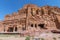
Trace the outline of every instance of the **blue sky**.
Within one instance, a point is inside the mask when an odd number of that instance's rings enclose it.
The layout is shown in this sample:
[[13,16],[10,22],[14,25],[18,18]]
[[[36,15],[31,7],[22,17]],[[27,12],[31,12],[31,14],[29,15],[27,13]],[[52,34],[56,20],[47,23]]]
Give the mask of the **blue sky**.
[[60,7],[60,0],[0,0],[0,20],[3,20],[5,15],[8,14],[13,14],[11,13],[16,12],[26,4],[36,4],[38,6],[42,6],[47,5],[52,6],[56,6]]

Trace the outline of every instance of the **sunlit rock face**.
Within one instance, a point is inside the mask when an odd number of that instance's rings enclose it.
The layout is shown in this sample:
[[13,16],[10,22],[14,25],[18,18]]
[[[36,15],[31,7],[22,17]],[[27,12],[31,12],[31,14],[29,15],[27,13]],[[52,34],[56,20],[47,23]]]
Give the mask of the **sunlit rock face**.
[[19,12],[15,12],[11,14],[6,15],[4,21],[1,21],[0,24],[0,32],[3,32],[1,31],[6,32],[20,32],[24,31],[28,32],[32,32],[32,34],[35,34],[33,33],[37,31],[41,33],[42,32],[47,32],[45,31],[52,32],[50,31],[55,30],[60,31],[60,8],[56,7],[52,7],[47,5],[48,6],[39,7],[33,4],[28,4],[26,5],[22,8],[17,11]]

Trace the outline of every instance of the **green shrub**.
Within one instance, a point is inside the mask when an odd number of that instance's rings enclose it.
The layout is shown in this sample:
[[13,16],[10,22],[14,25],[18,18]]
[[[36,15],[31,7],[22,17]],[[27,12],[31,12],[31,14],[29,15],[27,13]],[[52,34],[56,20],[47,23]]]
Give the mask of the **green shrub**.
[[30,40],[30,37],[28,35],[25,40]]
[[44,40],[44,38],[39,38],[42,40]]

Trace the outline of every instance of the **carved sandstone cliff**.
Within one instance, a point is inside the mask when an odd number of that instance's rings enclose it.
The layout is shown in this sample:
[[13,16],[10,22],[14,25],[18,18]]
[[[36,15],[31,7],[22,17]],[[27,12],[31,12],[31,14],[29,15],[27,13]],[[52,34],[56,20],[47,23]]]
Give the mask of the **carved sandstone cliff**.
[[[1,29],[4,29],[2,31],[5,32],[18,32],[26,30],[30,30],[30,31],[34,30],[38,30],[42,31],[45,30],[43,31],[48,30],[48,31],[55,30],[60,30],[60,8],[56,7],[47,6],[39,7],[35,5],[31,4],[28,4],[26,5],[22,8],[20,10],[19,9],[17,13],[14,12],[14,13],[10,15],[6,15],[4,21],[3,20],[0,24]],[[0,31],[0,32],[1,32],[1,31]]]

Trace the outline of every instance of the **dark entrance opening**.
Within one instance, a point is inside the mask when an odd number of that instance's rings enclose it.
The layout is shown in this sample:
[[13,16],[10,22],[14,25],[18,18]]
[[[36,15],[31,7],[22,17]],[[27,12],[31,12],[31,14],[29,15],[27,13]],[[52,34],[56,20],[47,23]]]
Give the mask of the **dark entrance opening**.
[[44,29],[48,29],[44,26],[46,24],[38,24],[39,27]]
[[31,27],[33,27],[33,24],[31,24]]
[[52,33],[56,33],[60,34],[60,31],[55,30],[51,30]]
[[37,25],[41,28],[44,28],[44,24],[39,24]]
[[9,32],[13,32],[13,27],[9,27],[7,31]]
[[17,27],[15,27],[15,31],[17,31]]
[[37,28],[37,25],[35,23],[35,28]]

